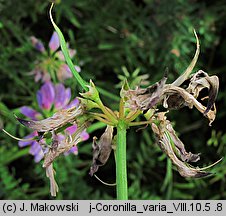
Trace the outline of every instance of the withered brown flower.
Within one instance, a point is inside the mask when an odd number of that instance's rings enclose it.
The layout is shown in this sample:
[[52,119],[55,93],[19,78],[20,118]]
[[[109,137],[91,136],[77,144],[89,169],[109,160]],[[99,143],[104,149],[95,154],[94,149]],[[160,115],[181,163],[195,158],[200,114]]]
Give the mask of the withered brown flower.
[[169,120],[166,119],[165,113],[162,112],[155,115],[155,119],[159,121],[159,126],[152,122],[152,129],[156,136],[158,140],[158,142],[157,142],[160,147],[166,154],[177,168],[178,172],[184,177],[203,177],[209,175],[210,173],[200,170],[202,169],[192,167],[188,162],[195,162],[199,160],[200,159],[199,154],[194,154],[190,152],[188,153],[185,148],[183,143],[181,141],[177,136]]
[[51,131],[56,130],[61,127],[68,123],[69,123],[73,124],[78,116],[82,115],[84,112],[82,105],[77,106],[79,107],[74,107],[56,112],[52,117],[37,121],[28,120],[20,119],[22,118],[17,118],[18,121],[25,126],[39,132],[47,132]]
[[96,139],[98,139],[94,137],[93,142],[93,160],[92,164],[90,168],[90,175],[93,176],[95,172],[99,169],[99,167],[104,165],[107,161],[109,157],[112,150],[112,143],[113,131],[113,127],[111,126],[107,126],[105,131],[100,138],[100,139],[97,143]]
[[144,111],[152,108],[159,103],[160,99],[161,100],[164,88],[167,78],[166,74],[160,81],[146,88],[141,89],[143,88],[138,87],[137,86],[135,90],[127,89],[129,90],[122,89],[121,92],[121,97],[123,97],[126,102],[127,105],[126,106],[132,110],[136,110],[138,109]]
[[[185,90],[181,87],[175,86],[172,84],[165,85],[164,89],[163,98],[163,106],[168,109],[178,109],[184,106],[188,106],[189,108],[193,108],[194,105],[204,116],[205,116],[209,119],[210,123],[211,124],[214,120],[216,115],[216,111],[215,102],[217,96],[219,85],[219,81],[217,76],[208,76],[208,74],[202,71],[199,71],[193,75],[187,88]],[[208,99],[208,101],[207,106],[205,106],[200,102],[197,99],[199,95],[199,93],[205,88],[207,88],[209,92],[207,96],[202,99]]]

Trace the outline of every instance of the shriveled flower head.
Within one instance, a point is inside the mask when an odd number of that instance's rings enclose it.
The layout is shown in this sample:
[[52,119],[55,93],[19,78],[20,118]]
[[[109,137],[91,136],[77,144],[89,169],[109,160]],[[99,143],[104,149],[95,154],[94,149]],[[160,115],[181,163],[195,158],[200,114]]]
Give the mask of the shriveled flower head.
[[[132,110],[138,110],[146,112],[145,116],[150,123],[151,121],[151,127],[157,138],[158,144],[162,150],[166,153],[179,172],[184,177],[201,177],[209,175],[210,173],[204,171],[205,168],[199,168],[191,166],[188,162],[195,162],[200,159],[199,154],[195,154],[186,151],[185,147],[181,140],[177,136],[169,120],[167,120],[166,115],[171,109],[179,110],[186,106],[190,108],[190,109],[195,108],[205,116],[209,121],[210,126],[215,119],[216,113],[215,101],[217,97],[219,85],[219,80],[217,76],[210,76],[204,71],[200,70],[191,75],[193,69],[198,58],[199,52],[199,43],[197,35],[195,34],[197,41],[197,48],[193,59],[187,69],[173,83],[169,84],[166,83],[167,77],[165,76],[158,82],[146,88],[141,88],[138,86],[134,89],[130,89],[129,85],[124,85],[121,91],[121,96],[124,100],[127,107]],[[157,106],[162,105],[166,110],[166,112],[159,112]],[[204,89],[208,89],[202,93],[208,93],[202,98],[200,98],[200,92]],[[202,103],[205,99],[208,103]],[[184,83],[188,83],[186,87]]]
[[[40,122],[37,120],[44,121],[46,120],[40,120],[44,118],[43,114],[51,116],[52,112],[59,112],[63,118],[64,116],[65,110],[72,109],[79,109],[79,103],[78,99],[71,100],[71,88],[65,88],[63,84],[60,83],[53,86],[52,82],[47,82],[42,85],[40,89],[37,93],[37,100],[40,110],[40,112],[28,106],[24,106],[20,108],[21,113],[31,120],[19,120],[25,125],[28,121],[32,126],[32,122]],[[22,147],[30,145],[30,154],[34,155],[35,162],[39,162],[44,156],[45,151],[44,150],[45,141],[46,140],[42,139],[38,142],[37,140],[25,141],[19,141],[19,146]],[[76,132],[77,128],[76,124],[71,125],[73,126],[69,126],[63,131],[59,134],[55,136],[55,140],[56,139],[60,141],[65,139],[65,133],[72,135]],[[34,128],[34,132],[25,137],[26,139],[39,136],[38,132],[44,132],[37,129],[39,128]],[[86,140],[90,137],[84,130],[81,134],[81,140]],[[65,154],[72,153],[77,154],[77,146],[69,149]]]
[[162,98],[163,92],[167,78],[166,74],[160,81],[152,85],[147,88],[143,88],[143,89],[137,86],[135,90],[129,89],[125,89],[123,88],[121,92],[121,98],[122,96],[125,100],[127,105],[126,106],[131,109],[134,110],[143,110],[141,111],[147,110],[152,108],[158,104]]
[[[87,140],[89,137],[85,130],[89,125],[89,115],[86,116],[85,110],[85,106],[75,99],[70,102],[71,94],[69,87],[67,89],[61,84],[54,85],[50,82],[46,82],[37,93],[37,100],[42,112],[40,113],[29,107],[22,107],[21,112],[32,120],[28,120],[17,118],[18,121],[25,126],[33,130],[33,133],[29,135],[29,139],[36,136],[36,140],[20,141],[18,145],[22,146],[31,145],[30,153],[35,156],[35,161],[38,162],[44,157],[44,161],[43,166],[46,170],[46,174],[50,181],[50,189],[52,197],[57,195],[58,187],[54,177],[55,173],[53,166],[54,160],[61,154],[67,155],[71,153],[77,154],[77,144],[82,141]],[[51,138],[51,144],[47,145],[45,141],[46,136]],[[42,113],[49,113],[50,117],[42,119]]]
[[[35,63],[35,68],[29,73],[33,75],[34,75],[35,79],[36,82],[40,80],[44,82],[50,81],[51,79],[55,79],[55,76],[58,80],[58,81],[62,82],[66,79],[72,77],[72,74],[69,68],[65,62],[65,59],[61,50],[58,50],[60,46],[60,44],[58,36],[56,32],[53,32],[53,35],[52,35],[48,45],[48,49],[46,50],[42,42],[35,37],[33,36],[30,38],[31,42],[35,49],[42,53],[42,56]],[[69,53],[71,58],[76,54],[76,51],[72,49],[68,48],[69,49]],[[77,72],[81,72],[81,68],[77,65],[74,66]]]

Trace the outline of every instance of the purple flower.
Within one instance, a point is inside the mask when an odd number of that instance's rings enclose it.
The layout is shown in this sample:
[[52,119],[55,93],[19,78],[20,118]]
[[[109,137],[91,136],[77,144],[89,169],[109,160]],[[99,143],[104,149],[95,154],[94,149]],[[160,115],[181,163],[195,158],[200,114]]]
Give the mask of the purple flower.
[[81,133],[81,137],[83,141],[90,139],[89,138],[89,134],[85,131],[84,131]]
[[46,82],[37,93],[37,99],[39,106],[41,109],[50,110],[50,108],[51,108],[55,98],[55,90],[53,84],[50,82]]
[[24,106],[20,108],[20,112],[26,116],[27,117],[33,120],[38,120],[41,116],[41,114],[35,110],[29,107],[25,106]]
[[[19,141],[18,145],[21,147],[25,147],[26,146],[31,145],[35,142],[37,141],[34,140],[30,140],[32,141]],[[29,139],[34,137],[38,135],[38,133],[36,132],[32,132],[32,133],[24,137],[25,139]]]
[[70,134],[76,133],[75,132],[77,129],[77,125],[74,125],[69,127],[65,130]]
[[36,141],[37,142],[33,142],[31,145],[29,153],[34,156],[34,160],[37,164],[44,156],[44,153],[40,144]]
[[[35,63],[35,68],[29,73],[34,76],[36,82],[40,80],[44,82],[52,81],[51,80],[51,76],[54,72],[56,74],[57,78],[60,82],[63,82],[64,80],[72,77],[72,75],[71,71],[65,62],[65,59],[63,54],[61,50],[58,50],[60,46],[59,38],[56,32],[53,32],[53,33],[50,40],[48,45],[49,47],[49,52],[47,52],[42,42],[35,37],[33,36],[30,38],[31,42],[35,49],[46,55],[42,56],[40,60]],[[71,58],[76,54],[75,50],[69,48],[69,46],[68,45],[69,54]],[[81,68],[78,65],[74,65],[77,72],[81,72]]]
[[[41,143],[39,143],[35,140],[31,140],[29,141],[19,141],[18,145],[21,147],[24,147],[29,145],[30,147],[31,145],[29,152],[30,154],[34,156],[34,160],[37,164],[44,156],[44,153],[40,144]],[[39,134],[36,132],[34,132],[30,134],[25,137],[25,139],[28,139],[33,138]],[[41,140],[40,142],[42,142]]]
[[64,153],[65,156],[69,155],[71,153],[77,155],[78,154],[78,150],[77,146],[73,146],[75,147],[72,147],[69,151]]
[[54,100],[55,108],[58,109],[64,108],[69,102],[71,97],[71,89],[69,88],[65,89],[64,85],[62,83],[55,85],[55,98]]
[[45,48],[42,42],[35,37],[33,36],[31,37],[30,38],[31,42],[34,48],[35,48],[39,51],[43,53],[44,51],[45,53]]
[[[79,105],[79,100],[76,98],[70,102],[71,98],[71,89],[66,87],[60,83],[55,85],[50,81],[43,84],[40,89],[37,93],[37,101],[39,106],[41,110],[45,111],[49,111],[51,116],[51,111],[57,111],[63,109],[67,109]],[[29,153],[34,156],[35,162],[39,162],[44,156],[43,147],[45,143],[43,138],[39,143],[35,140],[25,141],[19,141],[18,145],[21,147],[30,146],[30,150]],[[43,115],[39,112],[27,106],[24,106],[20,108],[21,113],[30,119],[35,120],[42,119]],[[64,133],[68,133],[72,135],[77,129],[77,125],[73,125],[65,129],[65,131],[60,134],[57,134],[57,138],[59,141],[64,139]],[[81,137],[83,141],[87,140],[89,138],[89,134],[85,131],[81,132]],[[78,152],[77,146],[72,148],[64,155],[68,155],[70,153],[77,154]],[[33,138],[39,134],[35,131],[24,138],[26,139]],[[39,144],[43,144],[42,146]]]
[[54,31],[52,36],[51,37],[49,44],[50,51],[51,49],[54,53],[60,46],[60,44],[59,39],[57,33]]

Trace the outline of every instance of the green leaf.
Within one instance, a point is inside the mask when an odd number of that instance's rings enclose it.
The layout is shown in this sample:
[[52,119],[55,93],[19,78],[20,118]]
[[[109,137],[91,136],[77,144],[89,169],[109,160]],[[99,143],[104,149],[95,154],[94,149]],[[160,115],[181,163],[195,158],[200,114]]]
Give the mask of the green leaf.
[[110,50],[114,48],[114,44],[104,43],[100,44],[98,46],[99,51],[100,50]]

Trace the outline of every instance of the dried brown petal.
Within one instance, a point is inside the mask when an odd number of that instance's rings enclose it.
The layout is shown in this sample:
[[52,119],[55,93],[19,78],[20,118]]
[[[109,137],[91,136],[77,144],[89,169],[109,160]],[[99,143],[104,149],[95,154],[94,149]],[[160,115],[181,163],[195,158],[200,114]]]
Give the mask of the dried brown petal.
[[46,176],[49,178],[50,182],[50,192],[52,196],[56,196],[56,195],[58,191],[58,186],[56,182],[54,177],[55,173],[55,171],[54,171],[52,163],[47,167],[46,168]]
[[[177,168],[180,174],[184,177],[203,177],[208,175],[211,174],[206,172],[199,170],[201,169],[191,167],[190,165],[185,162],[187,160],[195,162],[199,159],[199,156],[191,153],[187,153],[185,149],[183,144],[176,135],[169,121],[167,120],[166,119],[165,114],[166,113],[162,112],[156,115],[156,119],[160,121],[158,125],[152,123],[152,129],[158,139],[158,143],[160,147],[167,155],[171,160],[173,163]],[[173,149],[173,146],[177,147],[175,148],[177,149]]]
[[[196,100],[194,96],[186,91],[185,89],[176,86],[170,85],[166,85],[164,91],[164,95],[167,100],[168,97],[169,99],[171,95],[176,95],[179,97],[183,98],[184,102],[183,106],[184,105],[190,107],[188,108],[193,108],[193,106],[194,106],[209,119],[210,123],[209,122],[210,126],[213,121],[214,121],[216,114],[216,110],[209,110],[209,112],[205,114],[206,108],[206,107]],[[171,104],[169,104],[167,105],[172,107],[173,105]],[[168,103],[168,99],[167,102]]]
[[168,131],[171,138],[179,153],[179,155],[182,161],[189,162],[196,162],[200,159],[199,155],[201,154],[194,154],[190,152],[188,153],[185,148],[183,143],[182,142],[178,137],[175,132],[175,131],[169,121],[167,121],[167,123],[166,130]]
[[133,110],[139,109],[142,110],[146,110],[151,108],[157,104],[161,99],[163,91],[167,78],[166,74],[160,81],[145,89],[142,89],[138,87],[134,90],[128,89],[130,90],[122,90],[121,92],[121,96],[125,98],[129,108]]
[[173,164],[177,167],[177,169],[181,176],[186,177],[193,177],[197,178],[206,176],[210,174],[210,173],[202,171],[198,170],[200,169],[193,168],[188,165],[184,162],[182,161],[178,158],[173,150],[172,145],[171,147],[170,141],[166,135],[167,134],[164,134],[163,139],[159,141],[160,146],[161,148],[167,155],[171,160]]
[[90,175],[93,176],[93,175],[99,168],[99,167],[104,165],[107,161],[109,157],[112,150],[112,143],[113,131],[113,127],[108,125],[105,131],[100,138],[99,142],[96,142],[96,140],[94,137],[93,144],[93,162],[90,168]]
[[211,109],[214,105],[214,103],[217,97],[219,86],[219,80],[217,76],[209,76],[208,74],[201,70],[197,71],[192,77],[189,85],[187,89],[186,90],[190,93],[196,98],[198,97],[201,90],[205,88],[207,88],[209,92],[207,106],[205,111],[204,114],[207,114]]
[[21,124],[34,130],[40,132],[46,132],[50,131],[55,130],[63,126],[68,123],[73,123],[77,117],[83,114],[84,112],[82,107],[80,106],[78,107],[73,107],[69,109],[65,110],[61,110],[55,113],[52,117],[42,120],[38,121],[26,120],[18,118],[17,119]]
[[78,143],[82,141],[81,134],[86,128],[87,126],[87,124],[83,124],[78,128],[76,132],[71,135],[69,134],[66,135],[64,140],[60,141],[59,141],[54,133],[53,134],[53,140],[51,148],[49,148],[48,152],[45,154],[44,159],[43,167],[47,167],[60,155],[64,153],[69,151],[72,147],[77,145]]

